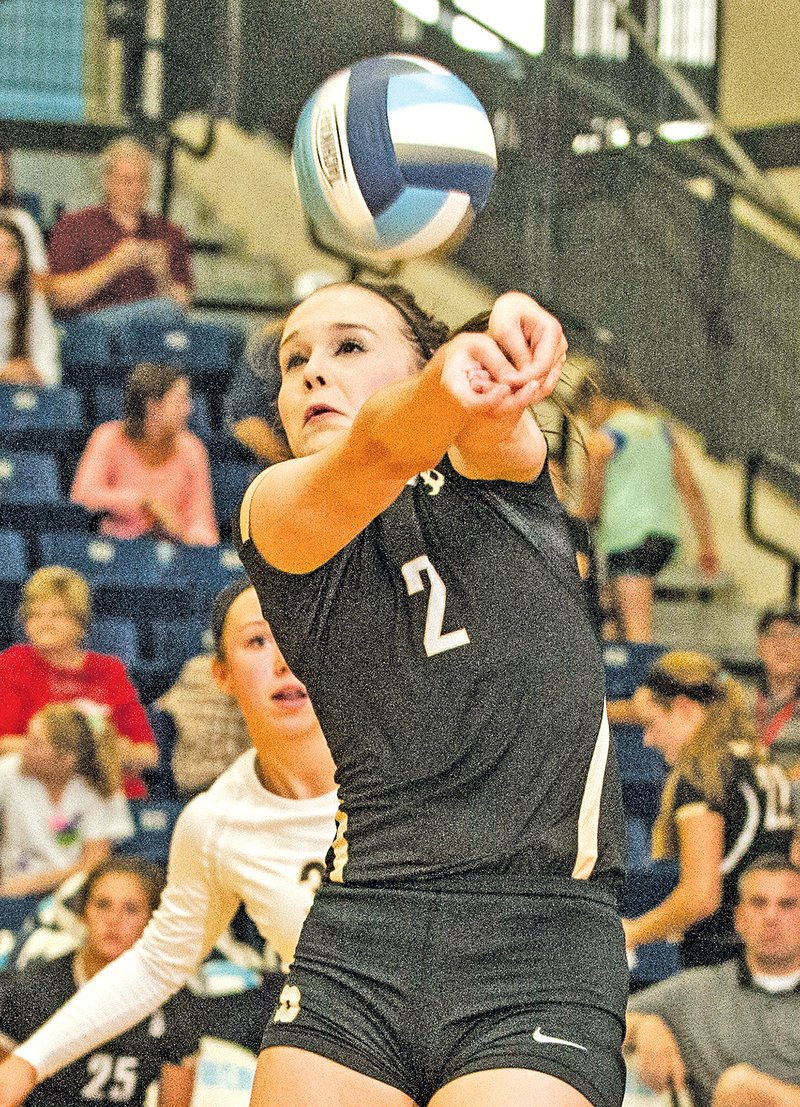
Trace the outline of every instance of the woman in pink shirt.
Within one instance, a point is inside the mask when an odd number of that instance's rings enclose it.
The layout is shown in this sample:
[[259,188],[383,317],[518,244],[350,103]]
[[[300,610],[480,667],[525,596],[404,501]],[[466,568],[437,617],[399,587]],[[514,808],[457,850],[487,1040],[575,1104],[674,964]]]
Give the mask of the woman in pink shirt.
[[216,545],[220,538],[214,514],[208,456],[205,445],[186,428],[191,408],[190,388],[187,378],[175,367],[153,364],[136,365],[128,380],[125,392],[123,420],[100,424],[89,439],[73,481],[71,499],[91,511],[105,513],[99,529],[110,537],[126,539],[147,535],[193,545]]

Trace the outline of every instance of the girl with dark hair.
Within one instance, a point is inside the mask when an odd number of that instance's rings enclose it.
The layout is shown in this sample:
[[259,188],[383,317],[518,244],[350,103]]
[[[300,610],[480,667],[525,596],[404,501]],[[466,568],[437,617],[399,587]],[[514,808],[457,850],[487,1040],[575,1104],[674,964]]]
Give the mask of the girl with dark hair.
[[796,823],[792,813],[790,786],[781,768],[770,760],[760,744],[740,685],[722,672],[714,660],[691,652],[672,652],[662,656],[634,697],[634,706],[644,730],[644,743],[661,751],[670,769],[653,833],[652,849],[654,860],[674,858],[679,862],[679,881],[669,896],[647,913],[624,922],[628,948],[682,934],[681,955],[686,967],[721,962],[737,952],[733,913],[738,875],[760,854],[777,852],[789,857]]
[[[127,951],[141,936],[164,887],[164,871],[157,865],[133,857],[108,859],[91,869],[77,897],[77,908],[85,927],[85,940],[77,950],[48,961],[31,961],[22,970],[8,976],[0,1004],[0,1054],[5,1054],[50,1018],[93,977]],[[200,1043],[184,996],[176,996],[146,1019],[106,1043],[101,1051],[95,1051],[40,1083],[27,1098],[28,1107],[56,1107],[88,1101],[103,1104],[124,1103],[132,1107],[143,1107],[149,1086],[159,1080],[158,1107],[189,1107],[194,1083],[193,1057]]]
[[180,370],[168,365],[140,364],[132,372],[126,385],[123,420],[101,424],[90,437],[76,472],[70,498],[91,511],[104,513],[100,531],[114,538],[133,538],[149,535],[191,545],[216,545],[220,538],[214,514],[208,453],[200,439],[186,428],[192,405],[188,379]]
[[57,338],[52,318],[44,298],[33,286],[25,238],[17,223],[6,214],[0,213],[0,383],[56,386],[60,380],[60,367]]
[[122,780],[117,733],[104,717],[87,713],[70,704],[50,704],[31,718],[20,753],[0,757],[0,812],[3,816],[0,837],[0,896],[42,896],[73,873],[86,870],[107,857],[114,842],[131,836],[134,828],[121,787]]
[[404,291],[350,283],[323,287],[306,298],[286,319],[281,338],[278,407],[293,457],[267,468],[248,489],[240,514],[240,553],[282,653],[309,690],[337,767],[340,807],[324,879],[302,932],[286,987],[267,1027],[251,1102],[299,1107],[369,1103],[374,1107],[470,1107],[546,1103],[554,1107],[619,1107],[623,1093],[622,1043],[627,982],[623,937],[613,893],[624,861],[622,811],[603,700],[603,659],[587,613],[568,529],[548,476],[546,440],[528,409],[552,394],[566,358],[561,325],[532,299],[516,292],[497,299],[484,333],[465,332],[451,339]]
[[35,274],[46,274],[48,267],[46,247],[40,228],[32,216],[19,205],[14,191],[10,148],[0,145],[0,217],[6,218],[15,223],[21,232],[24,239],[31,272]]

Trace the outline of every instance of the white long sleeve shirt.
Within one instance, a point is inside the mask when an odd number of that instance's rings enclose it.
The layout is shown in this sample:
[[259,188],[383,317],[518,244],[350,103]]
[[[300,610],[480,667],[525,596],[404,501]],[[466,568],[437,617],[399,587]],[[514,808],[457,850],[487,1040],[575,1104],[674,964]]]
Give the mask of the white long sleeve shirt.
[[167,884],[159,906],[138,943],[85,984],[74,997],[14,1052],[32,1064],[41,1080],[142,1020],[184,984],[228,925],[241,901],[261,934],[288,967],[303,922],[310,907],[323,870],[324,858],[333,836],[337,799],[335,791],[309,800],[291,800],[267,792],[256,777],[254,749],[246,752],[205,792],[194,798],[180,814],[171,841]]

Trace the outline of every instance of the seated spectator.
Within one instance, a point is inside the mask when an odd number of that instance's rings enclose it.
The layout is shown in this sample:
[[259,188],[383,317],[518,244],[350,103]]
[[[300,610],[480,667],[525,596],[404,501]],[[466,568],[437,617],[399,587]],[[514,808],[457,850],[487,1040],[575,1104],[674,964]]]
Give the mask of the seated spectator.
[[719,965],[683,971],[633,996],[628,1007],[626,1049],[636,1051],[642,1083],[658,1092],[688,1088],[697,1107],[796,1107],[800,1100],[800,869],[778,855],[760,857],[739,876],[739,902],[735,910],[735,926],[744,946],[740,957]]
[[61,703],[47,706],[30,718],[20,752],[0,756],[0,896],[42,896],[77,871],[86,871],[109,855],[113,843],[133,835],[134,825],[121,789],[121,773],[117,735],[109,722],[89,715],[73,705]]
[[598,524],[598,546],[603,556],[617,614],[620,636],[631,642],[652,641],[653,580],[673,558],[679,543],[678,508],[682,500],[698,539],[700,568],[711,576],[720,570],[708,508],[687,459],[668,425],[643,394],[632,398],[633,386],[609,366],[600,375],[600,388],[587,377],[577,390],[570,406],[587,420],[592,432],[586,438],[587,465],[579,517]]
[[[77,907],[85,927],[85,938],[80,948],[51,960],[34,961],[7,978],[0,1002],[0,1055],[4,1055],[35,1031],[88,981],[137,942],[158,902],[165,882],[162,868],[134,857],[109,859],[93,867],[78,895]],[[185,993],[181,993],[140,1023],[106,1043],[103,1047],[44,1080],[25,1099],[29,1107],[63,1107],[84,1102],[124,1103],[131,1107],[143,1107],[150,1084],[159,1080],[158,1107],[189,1107],[194,1083],[194,1057],[199,1047],[199,1031],[194,1028]]]
[[145,211],[150,189],[151,157],[146,147],[131,138],[114,140],[103,152],[103,204],[64,214],[52,230],[49,245],[50,278],[48,291],[55,307],[66,318],[90,313],[96,321],[115,328],[138,318],[170,324],[182,322],[194,289],[188,245],[183,230],[161,217]]
[[0,214],[0,383],[35,386],[55,386],[60,382],[61,374],[58,340],[52,318],[43,294],[34,288],[25,239],[17,223],[6,214]]
[[101,532],[113,538],[130,539],[146,535],[192,545],[218,545],[219,533],[214,514],[208,453],[202,441],[186,428],[191,409],[189,381],[178,369],[167,365],[140,364],[131,372],[125,391],[123,420],[103,423],[91,435],[77,469],[70,494],[72,500],[92,511],[105,513],[100,525]]
[[190,797],[210,786],[240,755],[250,748],[250,738],[240,709],[233,697],[221,691],[213,675],[213,659],[211,654],[202,654],[188,660],[183,667],[177,681],[157,702],[157,706],[172,717],[176,731],[176,741],[172,762],[173,775],[179,791],[184,797]]
[[268,326],[249,343],[243,359],[224,399],[224,415],[226,424],[232,435],[259,460],[271,464],[288,458],[290,453],[277,411],[277,395],[280,384],[280,369],[277,358],[278,336],[272,326]]
[[29,267],[32,274],[45,274],[48,267],[46,246],[40,228],[30,213],[20,206],[14,193],[11,160],[11,151],[8,147],[0,145],[0,216],[14,222],[22,233],[25,244]]
[[27,642],[9,647],[0,654],[0,753],[21,749],[23,735],[32,716],[50,703],[75,703],[94,714],[108,717],[118,735],[120,757],[125,775],[125,791],[129,798],[144,798],[146,790],[138,772],[158,765],[158,749],[144,710],[122,662],[114,657],[85,650],[82,645],[92,619],[89,586],[79,574],[67,568],[52,566],[35,571],[24,587],[20,615]]
[[662,902],[637,918],[623,920],[628,951],[643,943],[682,936],[681,954],[684,967],[717,963],[735,954],[737,943],[733,920],[737,877],[752,860],[767,851],[789,856],[795,827],[788,782],[779,766],[770,762],[755,733],[740,685],[720,671],[716,662],[699,654],[674,652],[665,654],[650,671],[644,685],[635,692],[634,701],[644,732],[644,742],[660,751],[670,768],[653,832],[652,851],[654,859],[677,858],[680,872],[677,886]]
[[761,664],[760,685],[756,696],[755,713],[756,723],[761,740],[770,750],[773,759],[782,765],[790,779],[800,782],[800,709],[797,704],[800,693],[800,612],[793,610],[766,611],[758,623],[758,651]]

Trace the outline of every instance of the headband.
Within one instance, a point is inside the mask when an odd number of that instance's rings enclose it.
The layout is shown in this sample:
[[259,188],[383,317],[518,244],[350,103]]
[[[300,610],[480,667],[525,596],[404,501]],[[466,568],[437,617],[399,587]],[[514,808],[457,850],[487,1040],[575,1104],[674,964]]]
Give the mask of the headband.
[[683,682],[672,676],[662,669],[654,668],[648,676],[643,686],[657,695],[670,699],[682,695],[704,706],[724,698],[724,689],[718,684],[711,681]]

